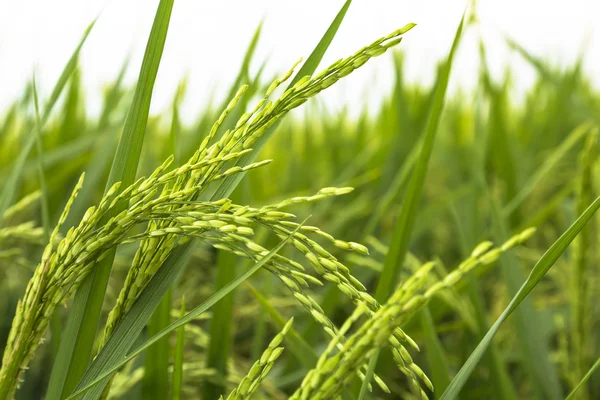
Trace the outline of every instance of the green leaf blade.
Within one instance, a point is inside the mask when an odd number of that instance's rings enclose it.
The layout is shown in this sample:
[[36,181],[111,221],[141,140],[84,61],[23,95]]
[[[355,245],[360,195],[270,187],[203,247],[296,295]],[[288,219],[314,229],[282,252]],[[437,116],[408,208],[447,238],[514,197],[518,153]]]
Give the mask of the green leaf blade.
[[493,338],[503,323],[535,287],[554,264],[573,240],[593,216],[600,206],[600,197],[598,197],[588,208],[571,226],[567,231],[563,233],[560,237],[544,254],[536,264],[527,279],[500,316],[492,326],[477,346],[469,358],[452,381],[442,396],[440,400],[451,400],[456,399],[460,391],[488,348],[491,343]]
[[[59,349],[59,355],[53,369],[47,396],[48,400],[56,400],[69,394],[81,378],[90,360],[107,285],[116,250],[111,250],[104,259],[97,263],[74,296],[74,309],[79,310],[82,306],[84,311],[70,314],[65,333]],[[105,193],[115,182],[122,182],[122,189],[128,186],[134,181],[142,148],[153,88],[165,43],[174,0],[160,0],[146,49],[135,94],[126,120],[109,175]],[[124,203],[120,209],[126,208]]]

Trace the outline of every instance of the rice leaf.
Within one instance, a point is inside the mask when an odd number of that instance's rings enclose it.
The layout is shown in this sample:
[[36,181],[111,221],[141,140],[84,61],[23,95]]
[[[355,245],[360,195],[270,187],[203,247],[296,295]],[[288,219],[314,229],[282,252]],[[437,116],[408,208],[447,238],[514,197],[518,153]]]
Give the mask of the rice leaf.
[[[46,170],[51,167],[55,167],[60,165],[64,165],[63,163],[71,161],[76,162],[77,158],[92,148],[107,137],[109,133],[113,133],[108,128],[98,133],[96,137],[83,137],[74,139],[67,142],[56,147],[47,149],[44,153],[42,160],[44,166]],[[22,171],[22,176],[25,177],[38,171],[37,159],[26,161]],[[8,166],[0,171],[0,179],[6,179],[12,170],[12,166]],[[41,136],[45,136],[44,131]]]
[[[404,260],[410,241],[425,180],[428,165],[438,128],[440,118],[443,110],[445,97],[455,52],[458,47],[462,34],[465,17],[464,13],[455,34],[454,40],[446,61],[438,77],[433,100],[430,110],[425,134],[419,156],[411,176],[408,187],[403,200],[403,205],[400,216],[396,222],[389,251],[386,255],[383,268],[379,278],[374,298],[381,304],[385,303],[391,292],[400,268]],[[370,359],[368,374],[362,384],[361,392],[365,393],[374,373],[376,361],[379,350]]]
[[427,172],[428,163],[430,158],[444,105],[444,101],[454,57],[461,38],[465,19],[463,15],[456,32],[450,52],[436,83],[436,89],[433,102],[430,111],[422,148],[412,174],[403,202],[402,210],[397,222],[392,238],[390,249],[386,257],[383,270],[379,278],[375,298],[381,303],[387,299],[396,280],[397,273],[403,261],[410,242],[410,236],[412,232]]
[[600,367],[600,358],[598,358],[598,359],[592,366],[588,371],[586,374],[572,391],[566,398],[565,400],[570,400],[574,398],[574,397],[577,393],[585,384],[592,376],[596,370]]
[[43,160],[44,154],[41,136],[42,135],[41,128],[41,120],[39,110],[39,106],[37,90],[35,82],[35,75],[32,80],[35,114],[35,133],[37,152],[37,159],[41,193],[40,199],[42,215],[42,224],[44,231],[44,243],[48,243],[50,239],[50,234],[51,230],[50,225],[50,218],[48,204],[48,190],[45,177]]
[[[53,369],[47,396],[49,400],[57,399],[70,393],[81,378],[89,362],[92,352],[103,301],[116,249],[112,250],[97,264],[75,294],[73,302],[73,311],[81,309],[81,312],[71,312]],[[105,192],[116,182],[122,182],[122,188],[129,186],[134,181],[141,152],[153,88],[165,43],[174,0],[160,0],[144,56],[136,89],[111,168]],[[112,216],[107,214],[106,221]],[[123,204],[121,210],[127,205]]]
[[358,400],[362,400],[365,399],[369,390],[370,386],[369,384],[372,379],[374,375],[378,360],[379,359],[380,351],[376,351],[370,359],[365,374],[365,378],[362,383],[360,387],[359,395],[358,396]]
[[398,170],[392,182],[380,201],[378,201],[365,229],[365,236],[369,236],[374,232],[377,225],[380,221],[382,217],[399,195],[411,175],[410,173],[416,163],[422,148],[421,140],[418,144],[413,147],[401,166]]
[[598,197],[578,219],[560,237],[544,254],[536,264],[527,279],[497,320],[483,338],[442,395],[441,400],[449,400],[456,399],[460,391],[475,368],[483,356],[503,322],[505,321],[541,280],[562,254],[569,245],[588,222],[600,207],[600,197]]
[[591,123],[588,122],[580,125],[568,135],[562,143],[552,151],[541,165],[531,176],[520,190],[502,210],[503,216],[508,216],[517,209],[517,208],[533,191],[538,183],[548,176],[568,152],[571,149],[590,131]]
[[186,83],[184,79],[179,85],[172,104],[172,115],[171,128],[169,132],[167,151],[165,158],[172,154],[174,157],[174,163],[179,166],[182,162],[181,152],[179,148],[182,145],[181,140],[183,139],[181,133],[182,128],[181,127],[180,113],[179,109],[185,89]]
[[512,49],[518,53],[536,69],[540,76],[554,83],[557,83],[558,79],[553,72],[549,70],[543,61],[531,53],[513,39],[506,37],[505,40],[508,46]]
[[[550,359],[550,354],[544,332],[545,332],[542,316],[535,309],[530,299],[524,299],[520,308],[516,310],[513,326],[515,330],[518,345],[522,354],[521,359],[534,384],[534,391],[545,398],[559,400],[561,389],[556,369]],[[502,277],[509,295],[517,293],[525,277],[519,261],[511,251],[502,255],[499,260]],[[496,200],[487,190],[491,204],[493,227],[493,236],[496,241],[502,241],[509,237],[508,221],[501,216],[501,208]]]

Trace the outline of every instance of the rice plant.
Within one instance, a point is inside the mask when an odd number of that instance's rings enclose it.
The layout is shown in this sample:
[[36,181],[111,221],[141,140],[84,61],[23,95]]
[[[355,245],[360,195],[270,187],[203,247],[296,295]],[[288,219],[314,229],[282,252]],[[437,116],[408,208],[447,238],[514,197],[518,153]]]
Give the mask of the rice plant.
[[[0,265],[2,277],[0,399],[170,399],[339,399],[571,398],[592,399],[600,395],[600,385],[593,378],[598,366],[598,311],[594,301],[600,289],[597,262],[597,134],[598,96],[577,65],[568,70],[555,70],[511,39],[506,42],[538,71],[538,79],[519,106],[513,106],[510,75],[499,81],[487,70],[485,43],[480,43],[480,82],[474,96],[446,93],[465,30],[476,31],[477,19],[473,9],[458,22],[455,36],[431,88],[406,83],[401,40],[410,40],[412,22],[323,68],[320,63],[352,3],[346,1],[311,54],[272,80],[249,71],[261,30],[259,25],[223,104],[210,104],[189,127],[181,122],[178,109],[185,94],[185,80],[179,85],[170,114],[151,116],[148,110],[168,31],[174,0],[160,0],[135,88],[122,85],[126,64],[107,92],[98,118],[88,116],[77,64],[78,56],[94,24],[89,25],[47,101],[39,102],[35,80],[3,115],[0,125]],[[396,76],[379,110],[357,114],[323,112],[318,94],[372,62],[393,62]]]

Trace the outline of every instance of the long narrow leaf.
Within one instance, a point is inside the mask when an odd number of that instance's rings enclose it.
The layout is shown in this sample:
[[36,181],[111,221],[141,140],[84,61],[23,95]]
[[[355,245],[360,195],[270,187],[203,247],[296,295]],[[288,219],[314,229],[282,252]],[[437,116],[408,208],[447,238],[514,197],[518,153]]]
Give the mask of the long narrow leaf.
[[[385,259],[383,269],[380,275],[375,295],[376,300],[383,304],[390,294],[400,268],[407,252],[417,213],[418,207],[423,189],[429,161],[434,144],[442,112],[454,56],[462,35],[465,18],[464,14],[457,29],[448,57],[436,83],[436,87],[430,111],[425,134],[419,156],[411,176],[408,188],[403,201],[402,211],[396,223],[391,241],[391,245]],[[369,384],[373,375],[378,351],[372,357],[367,377],[363,380],[361,392],[366,393],[365,387]]]
[[541,166],[534,172],[529,180],[523,186],[517,194],[502,210],[503,216],[507,216],[514,212],[517,208],[533,191],[538,183],[551,172],[574,145],[578,143],[580,139],[584,138],[589,131],[592,125],[588,122],[580,125],[571,132],[563,142],[549,155]]
[[[103,301],[116,249],[112,250],[97,264],[76,293],[73,302],[75,310],[83,310],[77,313],[71,312],[61,343],[58,356],[53,369],[47,396],[48,400],[56,400],[70,393],[81,378],[89,362],[92,352]],[[146,48],[134,97],[123,129],[123,133],[119,142],[105,190],[109,189],[116,182],[122,182],[121,188],[127,187],[134,181],[142,148],[152,93],[165,42],[174,0],[161,0],[157,10]],[[106,215],[106,221],[113,215]],[[125,208],[127,204],[122,204],[121,209]],[[116,214],[121,210],[115,209]]]
[[536,264],[527,279],[500,316],[481,341],[458,373],[452,381],[442,396],[440,400],[451,400],[455,399],[471,374],[483,356],[493,339],[502,324],[536,286],[581,230],[588,222],[600,207],[600,197],[598,197],[588,208],[571,226],[544,254]]
[[39,110],[38,95],[35,80],[35,76],[33,79],[33,91],[35,114],[35,133],[37,152],[38,173],[40,181],[41,197],[40,197],[42,216],[42,223],[44,231],[44,243],[48,243],[50,239],[50,220],[48,204],[48,191],[45,177],[43,159],[44,154],[41,136],[42,135],[41,128],[41,120]]
[[[513,326],[519,349],[522,355],[521,360],[534,385],[534,390],[547,399],[559,400],[561,389],[556,369],[550,358],[550,353],[545,337],[541,316],[535,309],[531,299],[525,299],[513,318]],[[502,276],[509,295],[517,293],[521,284],[525,279],[525,275],[517,257],[511,253],[506,253],[500,257],[499,262]],[[500,241],[508,237],[508,231],[500,215],[499,207],[493,206],[494,236],[495,240]]]
[[584,386],[585,384],[591,377],[598,368],[600,368],[600,358],[598,358],[598,359],[582,379],[573,390],[566,398],[565,400],[571,400],[580,389],[580,388]]
[[414,225],[427,171],[429,161],[434,144],[443,109],[446,92],[452,67],[453,60],[461,38],[465,19],[463,15],[456,32],[452,46],[445,64],[436,83],[436,90],[431,108],[421,151],[410,180],[405,196],[401,213],[395,225],[396,229],[393,234],[390,249],[385,259],[383,270],[380,276],[376,291],[375,298],[381,303],[387,299],[395,282],[395,278],[406,254]]

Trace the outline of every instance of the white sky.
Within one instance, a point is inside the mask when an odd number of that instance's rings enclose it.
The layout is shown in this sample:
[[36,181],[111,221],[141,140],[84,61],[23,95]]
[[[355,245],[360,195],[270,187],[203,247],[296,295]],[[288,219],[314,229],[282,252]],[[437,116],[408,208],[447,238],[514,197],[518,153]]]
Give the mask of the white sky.
[[[152,112],[159,112],[169,105],[179,81],[186,73],[190,76],[183,117],[194,115],[215,89],[222,95],[237,73],[240,62],[257,24],[264,19],[264,25],[253,68],[268,59],[265,77],[284,71],[300,57],[307,57],[343,3],[343,0],[220,0],[176,0],[152,104]],[[135,82],[158,0],[0,0],[0,111],[19,95],[35,69],[42,98],[47,96],[87,25],[100,13],[99,19],[84,48],[81,63],[91,109],[98,111],[101,86],[114,79],[127,55],[131,53],[131,62],[126,81],[131,84]],[[480,0],[478,7],[483,36],[488,47],[489,63],[494,73],[501,74],[508,64],[514,67],[517,84],[523,87],[532,81],[533,71],[506,47],[502,35],[513,37],[526,48],[557,65],[570,65],[585,48],[586,55],[585,69],[597,84],[600,80],[600,67],[595,61],[600,59],[600,31],[593,27],[600,10],[599,0]],[[406,50],[408,79],[429,83],[432,79],[435,62],[446,54],[465,6],[466,0],[354,0],[322,66],[350,53],[409,22],[418,23],[400,45]],[[392,82],[391,56],[385,55],[369,63],[320,97],[328,104],[338,108],[345,103],[358,107],[382,97]],[[452,86],[468,88],[475,82],[477,67],[477,31],[470,30],[462,45],[453,71]]]

